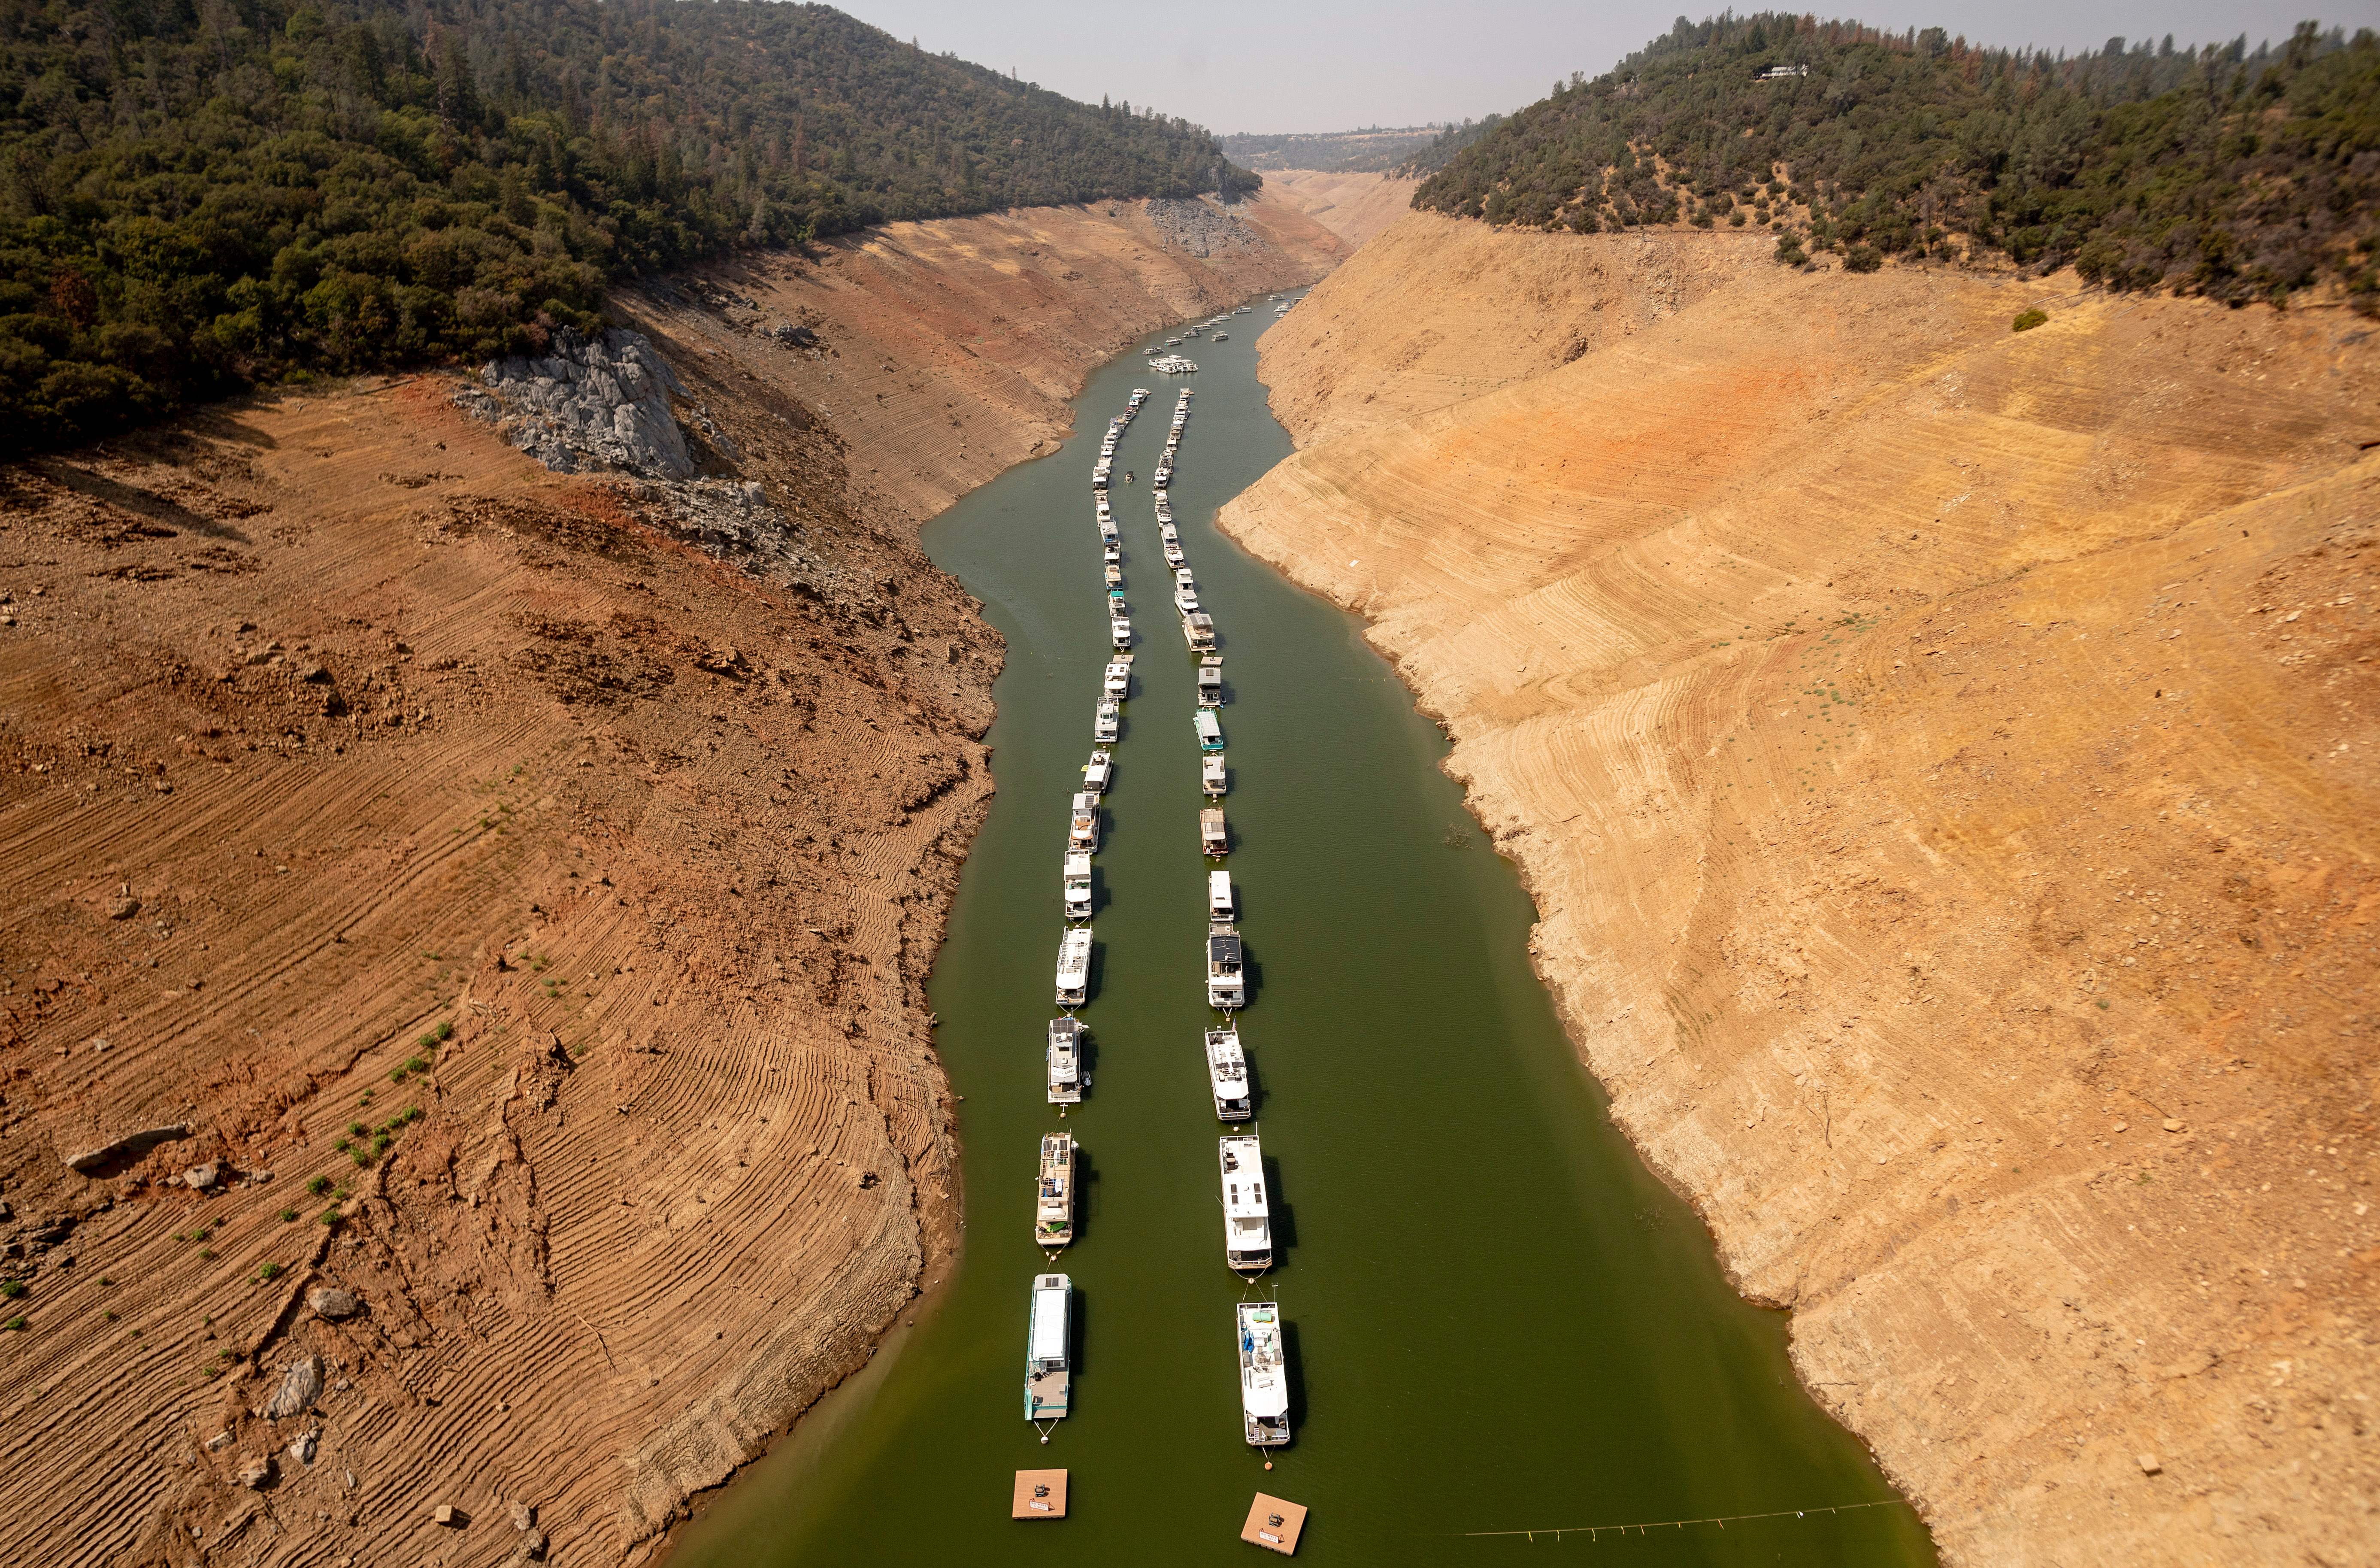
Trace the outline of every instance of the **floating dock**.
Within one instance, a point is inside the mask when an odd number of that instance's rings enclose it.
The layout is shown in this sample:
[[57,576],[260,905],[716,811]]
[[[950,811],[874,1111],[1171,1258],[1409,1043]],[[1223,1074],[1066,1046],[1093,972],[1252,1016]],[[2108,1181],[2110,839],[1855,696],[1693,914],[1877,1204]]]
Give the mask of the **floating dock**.
[[1062,1469],[1018,1470],[1015,1474],[1011,1517],[1023,1520],[1062,1519],[1066,1514],[1068,1470]]
[[1257,1494],[1241,1534],[1241,1539],[1284,1555],[1293,1555],[1309,1511],[1305,1507],[1261,1492]]

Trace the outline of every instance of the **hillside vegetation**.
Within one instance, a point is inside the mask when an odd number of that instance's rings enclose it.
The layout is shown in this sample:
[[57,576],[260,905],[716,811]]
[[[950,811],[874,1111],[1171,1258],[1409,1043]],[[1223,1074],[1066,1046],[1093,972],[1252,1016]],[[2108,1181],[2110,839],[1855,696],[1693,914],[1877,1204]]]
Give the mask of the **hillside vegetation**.
[[1402,128],[1374,127],[1337,133],[1235,134],[1221,138],[1221,150],[1234,164],[1260,172],[1298,169],[1330,172],[1384,172],[1401,164],[1416,152],[1439,140],[1440,128],[1435,125]]
[[0,1],[0,446],[51,443],[96,433],[255,380],[529,350],[558,322],[588,323],[608,277],[689,261],[739,245],[783,244],[886,221],[1247,185],[1204,129],[1119,104],[1093,107],[951,57],[930,55],[826,6],[675,0],[201,0]]
[[2236,302],[2286,298],[2318,282],[2342,286],[2365,312],[2380,310],[2380,39],[2302,24],[2284,46],[2249,51],[2244,39],[2198,50],[2111,39],[2104,49],[2070,58],[1974,47],[1937,29],[1886,34],[1855,23],[1766,13],[1679,26],[1601,78],[1572,81],[1457,153],[1416,192],[1415,205],[1503,225],[1584,231],[1675,223],[1775,226],[1780,261],[1801,261],[1804,246],[1842,250],[1854,270],[1872,270],[1888,254],[1948,257],[1985,249],[2046,272],[2070,263],[2085,280],[2125,290],[2165,288]]

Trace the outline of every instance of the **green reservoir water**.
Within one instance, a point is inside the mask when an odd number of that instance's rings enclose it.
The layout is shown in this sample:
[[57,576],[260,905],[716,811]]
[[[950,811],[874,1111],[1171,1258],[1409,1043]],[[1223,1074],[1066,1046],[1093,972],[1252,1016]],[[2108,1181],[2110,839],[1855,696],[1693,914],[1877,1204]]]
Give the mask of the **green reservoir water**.
[[[940,1050],[961,1095],[967,1233],[957,1273],[870,1364],[685,1527],[673,1564],[1203,1564],[1263,1561],[1237,1532],[1259,1488],[1311,1508],[1300,1559],[1321,1564],[1442,1564],[1562,1557],[1633,1564],[1931,1563],[1929,1538],[1855,1441],[1808,1400],[1788,1367],[1783,1316],[1749,1307],[1726,1286],[1704,1230],[1614,1131],[1526,959],[1531,905],[1437,767],[1446,746],[1343,613],[1294,589],[1218,535],[1213,512],[1290,452],[1256,378],[1256,337],[1275,319],[1263,302],[1220,343],[1186,342],[1199,375],[1159,377],[1130,354],[1092,377],[1068,445],[973,492],[927,529],[929,551],[981,598],[1010,649],[991,737],[999,795],[966,868],[931,985]],[[1176,629],[1148,488],[1176,392],[1196,388],[1172,492],[1175,519],[1226,659],[1231,857],[1254,986],[1242,1019],[1271,1188],[1277,1268],[1253,1287],[1224,1268],[1214,1119],[1202,1055],[1205,895],[1193,663]],[[1087,756],[1108,638],[1089,477],[1100,430],[1137,384],[1152,395],[1120,446],[1114,498],[1138,648],[1098,868],[1090,1094],[1062,1121],[1043,1088],[1068,801]],[[1233,1304],[1273,1296],[1290,1323],[1295,1438],[1270,1471],[1241,1438]],[[1075,1283],[1074,1412],[1044,1447],[1021,1413],[1030,1279],[1053,1267]],[[1031,1241],[1038,1136],[1062,1126],[1081,1141],[1078,1241],[1052,1266]],[[1013,1472],[1038,1465],[1070,1469],[1070,1516],[1059,1524],[1009,1519]],[[1782,1513],[1781,1517],[1551,1540],[1468,1534]]]

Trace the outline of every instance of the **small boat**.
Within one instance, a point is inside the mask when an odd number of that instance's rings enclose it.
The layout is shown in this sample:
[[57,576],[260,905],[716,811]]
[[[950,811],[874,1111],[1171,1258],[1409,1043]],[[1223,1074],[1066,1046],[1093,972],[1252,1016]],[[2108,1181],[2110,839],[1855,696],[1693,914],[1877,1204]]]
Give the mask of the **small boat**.
[[1083,1027],[1074,1017],[1062,1017],[1051,1021],[1048,1033],[1046,1062],[1049,1103],[1063,1105],[1081,1102],[1087,1081],[1082,1072],[1082,1046]]
[[1235,905],[1232,885],[1228,871],[1216,869],[1208,873],[1208,913],[1210,921],[1230,921],[1235,918]]
[[1063,935],[1056,970],[1056,999],[1059,1006],[1081,1006],[1086,1002],[1093,946],[1093,932],[1089,926],[1069,929]]
[[1032,1287],[1025,1404],[1026,1419],[1036,1422],[1062,1418],[1068,1414],[1070,1398],[1071,1281],[1064,1273],[1050,1273],[1035,1277]]
[[[1227,922],[1210,923],[1207,944],[1208,993],[1210,1006],[1228,1011],[1245,1006],[1245,992],[1243,943],[1234,927]],[[1084,938],[1084,969],[1087,976],[1089,946],[1087,928],[1069,933],[1069,941],[1075,937]]]
[[1046,1249],[1063,1248],[1074,1239],[1075,1142],[1067,1132],[1046,1135],[1041,1140],[1039,1174],[1038,1179],[1035,1233],[1036,1244]]
[[[1229,838],[1225,814],[1221,808],[1209,807],[1200,809],[1199,825],[1202,854],[1209,858],[1223,858],[1228,855]],[[1227,914],[1217,918],[1231,918]],[[1220,760],[1211,756],[1208,760]]]
[[1093,913],[1093,877],[1092,856],[1088,851],[1073,851],[1064,856],[1062,889],[1065,917],[1071,920],[1089,921]]
[[1218,1120],[1234,1124],[1248,1120],[1252,1110],[1252,1094],[1244,1053],[1235,1027],[1205,1031],[1206,1056]]
[[1292,1439],[1288,1412],[1288,1381],[1281,1319],[1277,1302],[1238,1303],[1236,1314],[1245,1437],[1249,1446],[1262,1448],[1286,1446]]
[[1205,752],[1219,752],[1224,749],[1224,740],[1217,715],[1213,711],[1201,709],[1194,713],[1194,722],[1200,749]]
[[1172,476],[1172,469],[1170,464],[1160,466],[1153,477],[1153,485],[1170,489],[1170,482]]
[[1103,794],[1111,783],[1112,771],[1112,755],[1104,748],[1094,749],[1083,770],[1085,787],[1093,794]]
[[1108,696],[1120,699],[1128,698],[1131,675],[1131,664],[1129,657],[1115,659],[1107,665],[1103,680],[1103,688]]
[[1228,334],[1218,330],[1214,334],[1213,341],[1219,343],[1228,341]]
[[1197,704],[1203,708],[1220,708],[1222,699],[1222,683],[1221,660],[1220,656],[1210,655],[1202,658],[1196,675]]
[[1104,581],[1111,587],[1122,586],[1123,577],[1120,565],[1111,562],[1103,566]]
[[1095,717],[1095,740],[1105,743],[1114,743],[1120,738],[1121,725],[1121,707],[1116,701],[1103,699],[1099,703]]
[[1273,1260],[1259,1137],[1253,1135],[1232,1135],[1219,1138],[1219,1159],[1225,1220],[1227,1265],[1237,1273],[1260,1273],[1271,1267]]
[[1219,753],[1204,755],[1201,760],[1202,783],[1205,793],[1211,797],[1219,797],[1226,793],[1228,778],[1225,758]]
[[1086,791],[1075,794],[1073,798],[1069,834],[1069,848],[1087,854],[1096,853],[1099,835],[1099,818],[1097,796]]

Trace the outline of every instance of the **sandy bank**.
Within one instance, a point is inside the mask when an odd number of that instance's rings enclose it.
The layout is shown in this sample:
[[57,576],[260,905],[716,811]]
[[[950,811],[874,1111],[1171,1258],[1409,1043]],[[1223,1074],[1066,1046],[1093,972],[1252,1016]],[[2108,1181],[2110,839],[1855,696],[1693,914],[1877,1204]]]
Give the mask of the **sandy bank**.
[[[1342,242],[1283,208],[1209,215],[1123,204],[902,227],[624,299],[686,382],[709,473],[755,484],[799,529],[808,579],[760,580],[693,547],[637,492],[546,472],[450,406],[445,375],[271,396],[0,475],[0,1237],[25,1330],[0,1335],[0,1405],[8,1415],[0,1552],[23,1562],[511,1562],[526,1544],[511,1505],[532,1505],[556,1561],[611,1562],[649,1552],[691,1491],[721,1481],[856,1364],[945,1257],[956,1226],[950,1112],[921,993],[960,861],[991,785],[981,735],[1000,650],[965,595],[917,551],[916,523],[968,487],[1055,439],[1071,389],[1134,334],[1328,269]],[[188,1136],[68,1166],[131,1132],[172,1125]]]
[[1265,194],[1294,206],[1354,248],[1363,244],[1407,213],[1417,180],[1372,173],[1284,170],[1265,174]]
[[[2370,1343],[2380,1328],[2373,1060],[2380,627],[2374,619],[2380,362],[2361,321],[2333,310],[2280,314],[1894,270],[1868,277],[1779,270],[1757,239],[1523,237],[1417,213],[1374,239],[1265,339],[1264,377],[1301,450],[1225,513],[1229,529],[1296,578],[1355,608],[1457,743],[1450,766],[1536,894],[1536,957],[1624,1127],[1706,1215],[1742,1288],[1795,1309],[1795,1359],[1818,1396],[1871,1441],[1958,1562],[2345,1562],[2371,1540]],[[2010,318],[2037,303],[2049,324],[2012,335]]]

